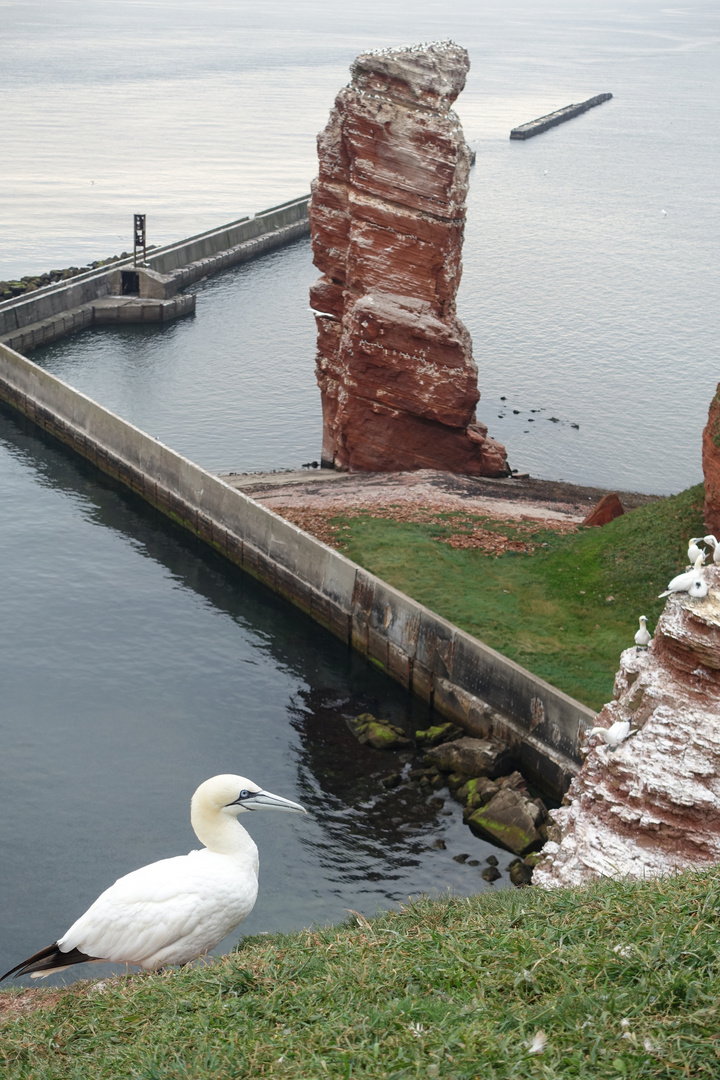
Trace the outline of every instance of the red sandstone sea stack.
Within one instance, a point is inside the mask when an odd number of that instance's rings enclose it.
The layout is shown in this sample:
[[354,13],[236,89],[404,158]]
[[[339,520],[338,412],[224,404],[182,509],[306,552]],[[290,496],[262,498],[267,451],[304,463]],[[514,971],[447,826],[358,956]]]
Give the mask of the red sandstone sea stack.
[[720,384],[718,384],[717,391],[710,404],[708,420],[703,433],[702,448],[702,457],[705,491],[704,517],[707,529],[720,539]]
[[391,471],[431,468],[473,475],[500,476],[508,473],[505,450],[474,417],[479,394],[470,336],[456,314],[455,299],[461,274],[461,255],[471,155],[458,118],[450,107],[462,89],[470,66],[467,51],[449,42],[363,54],[351,65],[352,83],[339,93],[325,130],[318,137],[319,175],[312,187],[310,214],[314,262],[323,274],[310,290],[318,328],[317,375],[323,406],[323,463],[348,470]]
[[616,721],[631,721],[631,736],[614,751],[603,744],[592,748],[568,792],[568,805],[553,813],[561,834],[543,848],[544,859],[534,872],[533,882],[542,886],[577,885],[601,876],[651,877],[687,868],[717,865],[720,861],[720,566],[703,570],[711,590],[705,598],[693,598],[684,592],[670,595],[648,651],[625,650],[616,679],[614,700],[599,713],[598,725],[606,728]]

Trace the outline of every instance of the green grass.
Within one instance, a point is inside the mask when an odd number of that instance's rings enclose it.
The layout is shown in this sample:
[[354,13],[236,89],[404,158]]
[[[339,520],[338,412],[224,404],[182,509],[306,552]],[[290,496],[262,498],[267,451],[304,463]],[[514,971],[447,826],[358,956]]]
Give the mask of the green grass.
[[[477,550],[457,550],[440,541],[452,529],[438,525],[410,524],[366,516],[333,518],[351,528],[343,533],[348,557],[572,696],[597,709],[610,699],[621,650],[632,645],[640,614],[647,614],[652,628],[665,603],[657,596],[686,564],[688,537],[704,534],[702,518],[703,488],[701,484],[680,494],[631,511],[607,525],[564,536],[549,531],[534,535],[540,546],[534,555],[507,553],[496,558]],[[486,524],[512,536],[511,527]]]
[[[526,1078],[601,1080],[720,1076],[720,871],[681,874],[658,882],[602,882],[590,888],[546,892],[529,889],[438,901],[423,900],[368,922],[289,935],[247,939],[238,952],[210,966],[110,980],[99,990],[86,981],[60,992],[21,991],[39,995],[40,1007],[29,1013],[11,1013],[0,1021],[0,1068],[8,1080],[104,1080],[220,1080],[262,1077],[290,1080],[363,1077],[372,1080],[437,1077],[452,1080]],[[548,1036],[545,1052],[531,1056],[527,1046],[539,1028]]]

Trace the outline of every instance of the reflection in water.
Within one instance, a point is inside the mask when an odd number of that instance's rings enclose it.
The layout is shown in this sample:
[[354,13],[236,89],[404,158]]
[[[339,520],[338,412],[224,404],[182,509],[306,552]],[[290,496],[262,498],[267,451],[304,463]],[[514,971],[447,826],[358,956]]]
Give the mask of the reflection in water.
[[461,821],[460,807],[408,784],[389,791],[380,781],[409,764],[405,753],[374,751],[355,742],[345,719],[368,710],[411,731],[428,723],[426,708],[311,621],[16,416],[0,414],[0,463],[6,511],[0,541],[5,580],[0,646],[3,668],[0,779],[3,794],[2,865],[8,868],[0,881],[0,971],[57,938],[106,886],[132,868],[195,847],[188,816],[189,795],[203,779],[220,772],[238,772],[309,808],[311,817],[297,821],[259,814],[251,824],[261,858],[260,897],[243,930],[248,933],[343,920],[349,907],[369,914],[418,892],[473,892],[485,886],[478,867],[457,864],[452,855],[465,852],[481,860],[493,849],[472,837]]

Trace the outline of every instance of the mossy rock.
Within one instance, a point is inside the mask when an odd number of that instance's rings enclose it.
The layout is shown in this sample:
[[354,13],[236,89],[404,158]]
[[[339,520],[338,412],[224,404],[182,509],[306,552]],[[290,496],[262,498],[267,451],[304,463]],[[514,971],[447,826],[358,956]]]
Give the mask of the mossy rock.
[[474,833],[518,855],[524,856],[542,846],[543,838],[538,828],[542,815],[540,808],[517,791],[510,789],[504,789],[497,793],[487,805],[477,809],[467,816],[466,822]]
[[392,749],[412,745],[412,741],[401,728],[379,720],[370,713],[364,713],[348,721],[351,729],[360,742],[371,746],[376,749]]
[[426,729],[416,731],[415,736],[416,742],[422,746],[435,746],[447,741],[453,740],[462,735],[462,730],[450,722],[446,722]]

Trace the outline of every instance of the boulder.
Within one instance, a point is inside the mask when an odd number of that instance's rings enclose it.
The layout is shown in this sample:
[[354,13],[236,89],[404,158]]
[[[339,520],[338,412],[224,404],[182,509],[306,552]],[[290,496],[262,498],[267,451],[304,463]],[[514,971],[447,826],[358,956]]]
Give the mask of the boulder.
[[377,720],[372,714],[364,713],[348,721],[350,728],[361,743],[369,745],[376,749],[392,749],[412,745],[412,741],[401,728],[391,724]]
[[609,493],[603,496],[582,522],[582,526],[603,526],[621,515],[625,512],[620,499],[617,493]]
[[415,737],[416,743],[420,746],[434,746],[444,742],[450,741],[456,738],[462,734],[462,730],[451,722],[447,722],[442,724],[433,726],[429,728],[415,731]]
[[346,470],[396,471],[429,468],[490,477],[509,473],[505,450],[475,418],[479,393],[470,335],[456,314],[471,154],[452,104],[464,86],[469,66],[468,52],[449,41],[362,54],[351,66],[352,82],[339,93],[325,130],[318,137],[319,174],[313,184],[309,211],[314,261],[322,275],[310,290],[318,329],[317,376],[323,408],[322,463]]
[[543,838],[539,828],[544,820],[543,808],[524,794],[512,788],[506,788],[499,791],[486,806],[478,808],[467,817],[467,823],[475,834],[492,842],[518,855],[523,855],[542,846]]
[[493,778],[507,773],[512,766],[514,759],[513,753],[506,744],[494,739],[480,739],[467,736],[439,745],[428,750],[426,760],[445,772],[459,774],[469,778],[483,776]]

